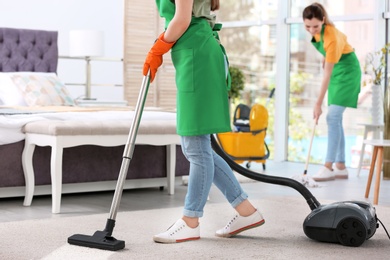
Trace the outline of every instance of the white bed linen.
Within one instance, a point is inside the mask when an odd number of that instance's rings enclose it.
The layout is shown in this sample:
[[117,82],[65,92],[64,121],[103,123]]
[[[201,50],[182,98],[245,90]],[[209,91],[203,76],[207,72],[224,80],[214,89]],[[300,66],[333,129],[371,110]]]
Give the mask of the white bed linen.
[[[24,125],[30,122],[42,120],[56,120],[79,121],[106,121],[125,120],[129,120],[129,128],[134,115],[134,111],[98,111],[94,112],[66,112],[44,113],[27,114],[7,115],[0,115],[0,145],[8,144],[24,140],[25,136],[23,129]],[[141,122],[147,120],[172,120],[176,121],[176,113],[172,112],[154,111],[143,111]]]

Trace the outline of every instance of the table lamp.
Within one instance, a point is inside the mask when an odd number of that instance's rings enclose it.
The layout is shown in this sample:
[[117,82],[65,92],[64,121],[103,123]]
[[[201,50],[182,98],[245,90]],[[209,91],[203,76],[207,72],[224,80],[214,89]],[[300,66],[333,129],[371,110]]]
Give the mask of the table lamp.
[[69,56],[74,57],[83,57],[86,61],[86,80],[85,87],[86,85],[85,94],[85,99],[91,100],[91,67],[90,62],[92,57],[103,56],[104,54],[104,34],[102,31],[92,30],[74,30],[69,32]]

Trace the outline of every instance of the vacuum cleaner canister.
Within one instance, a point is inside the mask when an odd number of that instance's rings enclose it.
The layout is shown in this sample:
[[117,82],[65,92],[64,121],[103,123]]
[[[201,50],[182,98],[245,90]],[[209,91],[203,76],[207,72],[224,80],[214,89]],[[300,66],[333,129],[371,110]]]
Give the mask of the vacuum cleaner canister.
[[345,246],[349,246],[358,247],[374,235],[378,226],[379,226],[375,208],[369,203],[357,201],[345,201],[343,202],[338,202],[326,205],[322,205],[312,211],[306,218],[303,224],[303,228],[306,235],[311,239],[323,242],[340,243]]

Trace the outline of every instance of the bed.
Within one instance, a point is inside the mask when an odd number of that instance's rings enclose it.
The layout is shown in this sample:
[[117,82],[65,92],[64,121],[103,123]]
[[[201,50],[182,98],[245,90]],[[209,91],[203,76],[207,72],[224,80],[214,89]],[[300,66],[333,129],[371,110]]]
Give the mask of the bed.
[[[56,74],[58,59],[57,32],[53,31],[34,30],[7,28],[0,28],[0,197],[8,197],[25,196],[25,179],[22,162],[22,154],[25,147],[26,126],[38,122],[53,122],[54,120],[64,122],[82,123],[110,122],[114,125],[120,121],[132,122],[132,107],[79,107],[68,93],[66,87]],[[121,164],[124,149],[124,145],[102,146],[84,144],[79,146],[64,149],[62,156],[62,193],[110,190],[114,189]],[[145,145],[141,144],[136,146],[129,169],[125,188],[165,187],[167,183],[167,148],[163,145]],[[32,163],[34,169],[35,185],[34,195],[51,194],[51,146],[36,146],[33,153]],[[164,111],[153,109],[145,109],[141,123],[154,122],[159,119],[163,118],[162,124],[175,120],[175,113],[171,111]],[[188,174],[189,164],[182,154],[181,149],[175,149],[175,176],[179,177]]]

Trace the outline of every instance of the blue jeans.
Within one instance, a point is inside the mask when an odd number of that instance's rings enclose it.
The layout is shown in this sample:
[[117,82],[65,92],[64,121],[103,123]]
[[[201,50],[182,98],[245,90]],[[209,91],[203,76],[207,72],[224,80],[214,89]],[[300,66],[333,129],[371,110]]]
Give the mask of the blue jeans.
[[327,149],[326,162],[330,162],[345,163],[345,139],[343,127],[342,122],[344,112],[346,108],[341,106],[335,105],[331,105],[328,107],[328,111],[326,119],[328,127],[328,145]]
[[212,183],[214,183],[217,187],[221,191],[232,206],[236,207],[248,197],[246,193],[242,189],[240,185],[228,164],[217,154],[212,149],[211,144],[210,135],[203,135],[199,136],[181,136],[182,152],[190,163],[190,170],[189,175],[188,188],[185,200],[184,210],[183,215],[189,217],[203,217],[203,211]]

